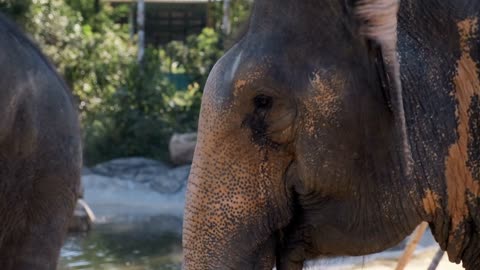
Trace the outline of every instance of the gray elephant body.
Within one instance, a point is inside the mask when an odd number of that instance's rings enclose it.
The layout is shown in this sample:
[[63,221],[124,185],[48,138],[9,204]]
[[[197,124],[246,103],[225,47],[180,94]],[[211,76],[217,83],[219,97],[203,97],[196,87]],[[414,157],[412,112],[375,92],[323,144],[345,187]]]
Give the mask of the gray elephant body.
[[189,182],[184,231],[185,269],[272,269],[301,269],[305,260],[326,256],[363,255],[383,250],[399,242],[424,220],[429,222],[437,240],[455,262],[462,260],[466,269],[479,269],[478,208],[480,172],[479,139],[480,87],[478,69],[480,47],[478,21],[480,2],[467,0],[455,1],[402,1],[397,15],[398,2],[389,0],[347,1],[280,0],[275,2],[258,0],[255,5],[247,34],[215,65],[205,89],[200,119],[198,143]]
[[76,201],[79,186],[81,163],[81,141],[77,113],[68,88],[42,53],[7,19],[0,17],[0,188],[0,270],[50,270],[55,269],[60,250]]

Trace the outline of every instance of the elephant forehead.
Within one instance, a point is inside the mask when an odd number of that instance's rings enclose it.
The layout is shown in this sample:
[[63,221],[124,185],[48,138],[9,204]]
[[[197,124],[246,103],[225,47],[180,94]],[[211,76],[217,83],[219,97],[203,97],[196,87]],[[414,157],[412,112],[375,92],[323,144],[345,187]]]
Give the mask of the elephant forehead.
[[313,72],[310,78],[310,88],[304,101],[305,111],[305,130],[309,136],[317,136],[316,131],[320,128],[324,128],[328,126],[338,126],[338,116],[342,108],[342,98],[345,85],[345,81],[339,74],[333,75],[324,75],[327,73],[323,71],[316,71],[318,72]]
[[247,87],[255,87],[267,84],[271,79],[272,62],[270,57],[263,57],[255,61],[249,60],[243,63],[241,67],[235,71],[234,88],[233,94],[235,97],[242,93]]

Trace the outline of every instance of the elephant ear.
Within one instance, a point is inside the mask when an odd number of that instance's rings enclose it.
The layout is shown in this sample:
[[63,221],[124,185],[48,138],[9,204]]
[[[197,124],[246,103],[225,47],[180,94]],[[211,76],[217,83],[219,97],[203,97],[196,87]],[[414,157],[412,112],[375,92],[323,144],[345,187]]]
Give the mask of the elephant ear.
[[366,38],[370,53],[374,58],[376,68],[381,86],[388,105],[394,115],[396,127],[401,133],[401,144],[399,149],[402,153],[405,172],[410,175],[413,163],[408,139],[401,83],[399,58],[397,52],[397,24],[398,20],[397,16],[400,4],[400,0],[356,0],[354,7],[354,13],[356,17],[360,22],[360,32]]

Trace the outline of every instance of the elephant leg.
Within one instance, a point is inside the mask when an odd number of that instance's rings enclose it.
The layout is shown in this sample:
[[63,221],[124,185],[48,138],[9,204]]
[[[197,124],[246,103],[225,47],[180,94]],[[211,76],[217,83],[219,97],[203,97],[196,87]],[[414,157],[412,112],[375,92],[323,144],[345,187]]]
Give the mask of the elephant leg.
[[275,269],[279,270],[302,270],[303,268],[303,263],[301,263],[289,261],[290,262],[284,262]]
[[56,269],[56,266],[62,241],[63,238],[64,226],[55,227],[51,227],[43,225],[36,225],[31,227],[31,229],[22,240],[21,246],[18,251],[18,253],[14,255],[15,261],[14,261],[12,270],[52,270]]
[[5,270],[55,270],[59,254],[69,222],[73,213],[74,205],[76,199],[74,187],[70,185],[71,180],[62,180],[65,178],[49,177],[49,178],[36,180],[36,185],[24,212],[23,226],[10,236],[8,243],[3,249],[7,251],[0,256],[0,269]]

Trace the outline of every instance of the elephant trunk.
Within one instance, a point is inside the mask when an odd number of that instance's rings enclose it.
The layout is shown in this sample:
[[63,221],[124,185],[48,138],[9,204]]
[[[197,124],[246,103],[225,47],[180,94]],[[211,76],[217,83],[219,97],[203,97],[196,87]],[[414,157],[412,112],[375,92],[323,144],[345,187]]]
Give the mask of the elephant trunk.
[[[271,237],[258,237],[253,231],[254,228],[239,228],[238,222],[234,216],[234,209],[225,208],[222,220],[214,217],[218,214],[213,214],[216,210],[197,203],[199,197],[194,196],[192,191],[188,193],[194,197],[189,200],[186,211],[183,234],[184,270],[227,269],[262,269],[269,270],[273,268],[275,259],[275,240]],[[250,240],[255,238],[263,239],[255,242]]]
[[[266,225],[262,224],[268,216],[268,208],[257,205],[254,198],[240,195],[234,191],[235,187],[221,184],[217,176],[212,175],[208,176],[208,172],[202,172],[201,166],[194,164],[190,175],[185,212],[183,237],[184,265],[184,270],[203,269],[272,269],[274,261],[275,240]],[[232,183],[240,181],[232,176]],[[252,193],[256,187],[250,187]],[[261,198],[260,193],[257,199]]]
[[[249,139],[244,143],[232,142],[217,133],[209,133],[207,128],[203,128],[207,132],[199,133],[197,146],[188,185],[187,191],[183,233],[184,270],[203,269],[272,269],[275,263],[276,232],[290,221],[283,176],[289,161],[287,157],[275,156],[269,149],[253,144]],[[244,135],[249,136],[248,129]],[[224,138],[220,141],[217,136]]]

